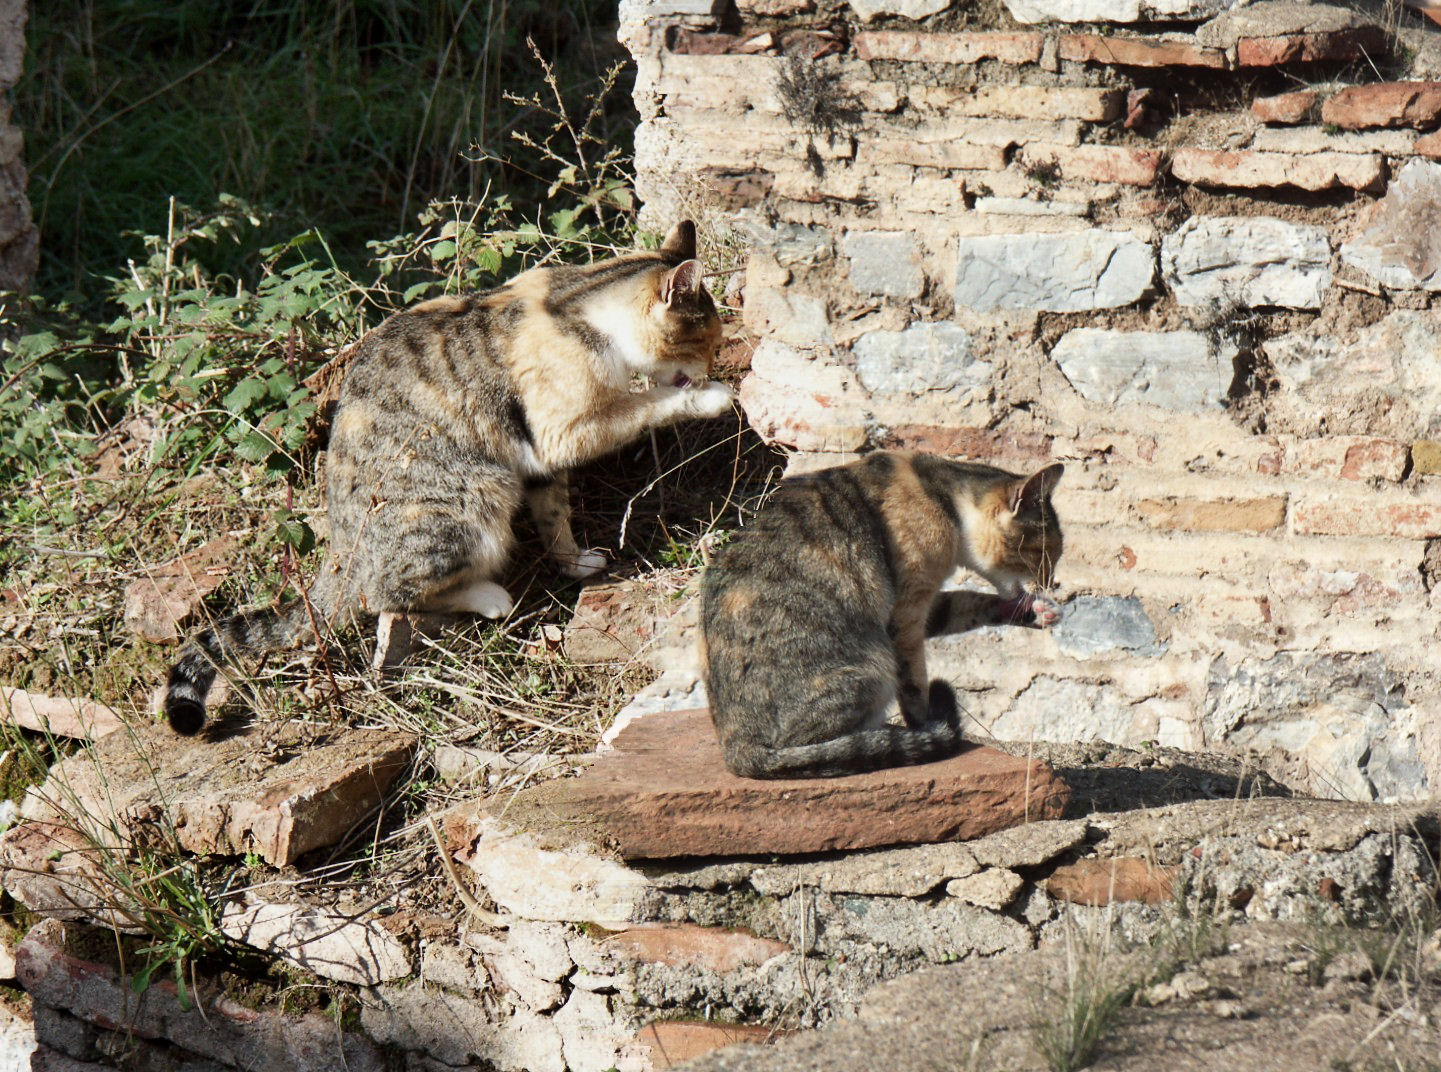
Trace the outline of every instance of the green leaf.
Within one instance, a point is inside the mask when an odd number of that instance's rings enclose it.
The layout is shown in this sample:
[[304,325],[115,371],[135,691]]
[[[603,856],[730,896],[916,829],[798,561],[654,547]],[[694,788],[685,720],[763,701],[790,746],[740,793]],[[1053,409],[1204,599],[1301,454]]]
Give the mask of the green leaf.
[[271,437],[255,428],[245,433],[235,446],[235,453],[241,458],[246,461],[258,463],[268,458],[270,454],[276,450],[277,445]]
[[224,396],[222,403],[226,409],[234,413],[241,413],[248,410],[268,392],[266,382],[253,375],[241,381]]
[[433,263],[454,258],[457,248],[456,243],[451,240],[442,240],[432,244],[429,251]]

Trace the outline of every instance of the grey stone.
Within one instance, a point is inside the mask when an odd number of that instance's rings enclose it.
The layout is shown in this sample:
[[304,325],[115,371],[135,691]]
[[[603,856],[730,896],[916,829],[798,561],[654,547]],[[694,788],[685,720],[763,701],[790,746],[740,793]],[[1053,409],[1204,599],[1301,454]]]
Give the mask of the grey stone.
[[422,949],[420,975],[424,981],[462,992],[480,992],[486,990],[488,983],[488,974],[469,950],[447,943],[436,941],[427,941]]
[[853,344],[858,379],[867,390],[876,393],[912,394],[927,391],[946,391],[983,386],[988,383],[992,369],[990,362],[977,359],[973,353],[969,334],[952,323],[916,323],[901,331],[871,331]]
[[1197,331],[1139,332],[1078,328],[1066,333],[1052,349],[1051,355],[1073,386],[1087,400],[1108,404],[1143,403],[1178,412],[1199,412],[1223,407],[1234,375],[1232,362],[1238,351],[1234,344],[1224,341],[1218,345]]
[[573,964],[567,945],[568,928],[558,924],[518,920],[510,922],[508,933],[510,951],[523,959],[540,979],[555,982],[570,974]]
[[977,874],[949,881],[946,886],[947,895],[979,907],[1000,911],[1012,902],[1024,884],[1024,880],[1012,871],[1000,868],[987,868]]
[[1046,820],[1024,824],[967,843],[967,847],[978,862],[987,867],[1011,869],[1025,867],[1036,867],[1048,862],[1084,842],[1089,831],[1086,820]]
[[1369,18],[1347,8],[1318,3],[1298,2],[1291,0],[1263,0],[1253,4],[1220,5],[1231,8],[1195,30],[1196,43],[1208,47],[1233,48],[1241,38],[1270,37],[1332,32],[1374,24]]
[[869,898],[822,894],[815,899],[815,952],[824,956],[847,951],[854,942],[914,952],[924,959],[934,961],[1017,952],[1034,948],[1034,936],[1025,924],[949,897],[932,904],[906,898]]
[[914,20],[918,20],[946,10],[952,5],[953,0],[849,0],[849,6],[862,19],[868,21],[885,16],[898,16]]
[[1380,203],[1375,223],[1357,238],[1341,247],[1341,259],[1386,286],[1399,289],[1421,289],[1434,292],[1441,291],[1441,227],[1436,226],[1441,214],[1441,164],[1413,159],[1390,184]]
[[1317,796],[1366,801],[1377,799],[1405,800],[1423,798],[1429,789],[1426,771],[1415,750],[1418,713],[1407,701],[1404,680],[1387,666],[1381,654],[1328,654],[1284,652],[1265,660],[1252,659],[1233,664],[1223,655],[1211,662],[1202,725],[1206,745],[1227,744],[1259,751],[1290,785],[1303,785]]
[[324,978],[359,985],[373,985],[408,976],[415,969],[406,947],[390,933],[371,922],[297,904],[262,904],[246,906],[231,905],[221,914],[220,930],[231,939],[283,958]]
[[569,851],[544,850],[533,835],[515,830],[487,816],[477,821],[472,849],[464,861],[474,870],[496,904],[525,920],[591,922],[603,925],[629,922],[649,882],[642,874],[577,845]]
[[519,1001],[535,1013],[546,1013],[558,1007],[563,999],[563,991],[558,983],[541,979],[536,976],[528,963],[519,956],[511,953],[490,954],[486,960],[492,978],[499,987],[511,991]]
[[1025,234],[961,237],[959,242],[955,304],[980,311],[1019,309],[1060,312],[1112,308],[1127,305],[1141,297],[1151,286],[1155,270],[1155,252],[1149,244],[1125,232],[1093,230],[1072,234]]
[[815,348],[829,345],[832,341],[832,334],[826,311],[826,303],[823,298],[768,288],[749,288],[747,294],[745,310],[746,322],[781,343],[800,348]]
[[1441,311],[1395,310],[1379,321],[1352,333],[1338,333],[1321,323],[1265,341],[1263,348],[1281,389],[1268,398],[1268,422],[1276,430],[1314,436],[1318,420],[1325,419],[1329,433],[1389,435],[1398,438],[1438,438],[1441,434]]
[[852,231],[842,239],[841,249],[850,262],[849,275],[851,285],[861,293],[902,298],[918,298],[924,290],[925,278],[920,265],[918,247],[913,236],[906,232]]
[[1159,656],[1167,650],[1168,644],[1158,643],[1155,629],[1140,600],[1135,597],[1077,597],[1063,606],[1061,620],[1052,630],[1058,649],[1065,654],[1080,658],[1117,652],[1146,656]]
[[1141,21],[1192,20],[1205,18],[1229,7],[1237,0],[1004,0],[1006,7],[1017,20],[1024,23],[1052,22],[1099,22],[1128,23]]
[[744,883],[757,868],[765,865],[757,861],[738,860],[734,861],[729,860],[718,863],[712,863],[686,868],[673,868],[661,866],[648,867],[642,864],[638,866],[655,887],[712,890]]
[[798,265],[812,266],[828,260],[835,254],[831,234],[828,229],[786,222],[770,225],[754,220],[737,221],[736,229],[751,240],[753,247],[770,254],[778,264],[788,267]]
[[483,1002],[416,984],[405,987],[387,985],[361,992],[361,1025],[370,1039],[408,1051],[421,1051],[447,1064],[455,1066],[480,1065],[510,1072],[565,1072],[560,1035],[550,1019],[520,1010],[501,1020],[494,1019]]
[[560,1033],[565,1064],[570,1070],[605,1070],[617,1067],[619,1054],[628,1041],[630,1032],[617,1023],[611,1012],[609,999],[602,994],[580,989],[572,991],[566,1003],[553,1015],[553,1022]]
[[831,860],[794,864],[782,864],[757,869],[750,876],[750,885],[765,896],[788,895],[801,886],[817,887],[826,892],[918,897],[926,895],[948,879],[969,876],[979,867],[967,844],[953,842],[851,853]]
[[1001,740],[1067,742],[1099,739],[1117,744],[1135,744],[1133,726],[1137,715],[1130,702],[1110,687],[1041,674],[1033,680],[989,727],[991,734]]
[[8,1008],[0,1007],[0,1067],[18,1070],[31,1068],[31,1056],[36,1044],[35,1031],[32,1025],[17,1015]]
[[1192,217],[1163,240],[1161,254],[1163,276],[1181,304],[1195,306],[1239,302],[1249,307],[1272,306],[1318,308],[1331,279],[1329,242],[1324,228],[1298,225],[1270,217]]

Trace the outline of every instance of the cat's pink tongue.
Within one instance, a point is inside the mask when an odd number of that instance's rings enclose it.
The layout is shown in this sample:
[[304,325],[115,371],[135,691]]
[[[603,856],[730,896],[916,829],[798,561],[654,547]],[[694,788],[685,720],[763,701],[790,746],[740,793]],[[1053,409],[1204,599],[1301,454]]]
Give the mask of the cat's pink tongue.
[[1004,621],[1019,621],[1031,614],[1037,627],[1049,627],[1059,621],[1061,616],[1060,608],[1048,599],[1030,593],[1026,593],[1014,599],[1001,599],[999,606],[1001,615]]
[[684,372],[677,373],[673,381],[673,386],[679,388],[684,388],[690,386],[692,382]]

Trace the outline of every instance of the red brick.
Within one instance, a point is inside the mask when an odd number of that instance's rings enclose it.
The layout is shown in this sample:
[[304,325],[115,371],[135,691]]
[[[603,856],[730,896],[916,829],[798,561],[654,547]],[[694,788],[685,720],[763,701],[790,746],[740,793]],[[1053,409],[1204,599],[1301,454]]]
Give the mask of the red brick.
[[742,14],[765,17],[785,17],[812,12],[815,7],[815,0],[736,0],[738,9]]
[[1339,474],[1342,479],[1399,481],[1404,474],[1409,457],[1409,449],[1403,444],[1392,441],[1376,439],[1352,445],[1347,450],[1342,468]]
[[712,973],[727,973],[743,967],[757,966],[791,950],[786,943],[759,937],[746,930],[698,926],[691,923],[628,928],[605,940],[605,946],[632,960],[678,967],[694,967]]
[[1295,530],[1298,534],[1349,536],[1389,536],[1404,539],[1430,539],[1441,536],[1441,503],[1425,502],[1378,503],[1369,499],[1304,501],[1293,504],[1292,517]]
[[1066,34],[1061,36],[1059,44],[1059,57],[1066,61],[1099,63],[1117,66],[1152,67],[1186,66],[1223,69],[1227,66],[1224,50],[1200,46],[1181,40],[1158,37],[1120,37],[1091,34]]
[[760,1026],[732,1024],[707,1021],[684,1021],[666,1020],[648,1025],[635,1035],[635,1041],[649,1050],[651,1067],[659,1071],[678,1067],[688,1061],[722,1047],[743,1043],[763,1044],[784,1036],[787,1032]]
[[732,52],[741,39],[737,35],[718,33],[705,33],[675,26],[668,35],[667,46],[671,52],[692,55],[717,55]]
[[1016,433],[986,429],[916,425],[891,427],[883,445],[898,449],[909,449],[990,462],[1040,463],[1050,461],[1052,436],[1036,433]]
[[1252,115],[1262,122],[1274,124],[1295,124],[1305,122],[1321,97],[1316,90],[1299,90],[1273,96],[1256,98],[1252,103],[1251,108]]
[[1182,148],[1173,155],[1171,166],[1172,175],[1180,181],[1229,188],[1277,188],[1289,186],[1314,191],[1343,187],[1359,190],[1377,189],[1384,184],[1386,176],[1385,159],[1379,155],[1326,152],[1307,154],[1249,151],[1208,150],[1196,148]]
[[1172,900],[1178,868],[1154,866],[1144,860],[1135,858],[1114,858],[1110,859],[1085,859],[1060,866],[1046,881],[1045,890],[1056,899],[1084,905],[1101,906],[1118,902],[1140,902],[1148,904],[1163,904]]
[[1417,155],[1435,159],[1441,159],[1441,132],[1436,132],[1418,138],[1413,145],[1413,150]]
[[1348,61],[1362,59],[1369,55],[1381,56],[1386,50],[1385,32],[1375,25],[1352,28],[1272,37],[1242,38],[1237,42],[1237,62],[1240,67],[1265,67],[1300,62]]
[[1143,519],[1156,528],[1195,532],[1265,532],[1279,527],[1285,521],[1286,497],[1274,497],[1226,501],[1213,501],[1190,498],[1170,498],[1159,500],[1145,500],[1137,503],[1137,510]]
[[1162,164],[1162,154],[1159,150],[1105,145],[1057,146],[1039,144],[1022,147],[1021,160],[1025,167],[1040,163],[1055,163],[1064,179],[1142,186],[1153,185]]
[[1427,129],[1441,123],[1441,82],[1394,82],[1349,87],[1329,98],[1322,106],[1322,121],[1347,129],[1402,127]]
[[1041,57],[1044,39],[1040,33],[1015,32],[934,33],[894,31],[866,31],[855,34],[853,42],[857,56],[864,60],[896,60],[920,62],[967,64],[989,59],[1011,64],[1037,63]]
[[1335,479],[1360,480],[1382,479],[1397,482],[1404,474],[1410,453],[1407,444],[1389,439],[1360,436],[1335,436],[1297,441],[1284,465],[1286,472],[1314,473]]
[[797,29],[784,32],[781,41],[781,49],[785,55],[811,61],[841,52],[844,46],[842,40],[835,34],[827,30]]

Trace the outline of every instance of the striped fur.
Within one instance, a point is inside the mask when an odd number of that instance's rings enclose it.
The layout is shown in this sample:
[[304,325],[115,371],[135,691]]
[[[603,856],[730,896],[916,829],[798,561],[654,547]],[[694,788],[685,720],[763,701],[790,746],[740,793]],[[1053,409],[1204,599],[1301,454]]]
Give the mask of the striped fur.
[[[361,341],[348,368],[332,424],[326,467],[329,552],[309,595],[316,619],[325,624],[355,615],[393,616],[410,612],[465,612],[500,618],[511,612],[511,597],[496,581],[511,551],[513,516],[525,501],[549,554],[568,576],[585,577],[606,567],[605,555],[580,549],[571,531],[566,472],[662,425],[686,418],[716,416],[731,409],[733,394],[724,384],[705,382],[722,332],[715,307],[703,284],[693,225],[684,220],[656,252],[640,252],[587,266],[535,268],[490,292],[437,298],[392,316]],[[276,609],[245,611],[198,635],[171,671],[164,707],[171,725],[180,733],[197,733],[204,721],[204,698],[220,665],[294,644],[310,630],[311,611],[294,602]],[[636,376],[648,377],[653,387],[631,390]]]
[[[1026,593],[1025,584],[1049,586],[1063,543],[1049,494],[1062,473],[1058,464],[1025,478],[995,468],[905,452],[877,452],[856,463],[788,481],[738,539],[724,549],[702,579],[701,620],[711,712],[729,769],[740,776],[758,778],[829,777],[944,758],[960,749],[961,736],[954,694],[945,683],[927,681],[924,644],[927,617],[941,585],[961,565],[992,582],[1009,608],[1034,604],[1040,624],[1054,622],[1055,608]],[[897,700],[905,726],[887,724],[887,710]]]

